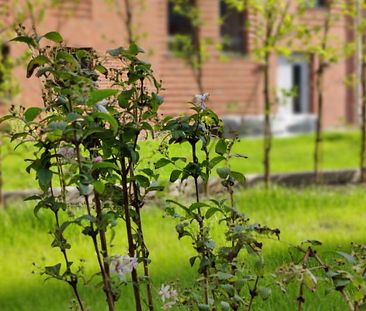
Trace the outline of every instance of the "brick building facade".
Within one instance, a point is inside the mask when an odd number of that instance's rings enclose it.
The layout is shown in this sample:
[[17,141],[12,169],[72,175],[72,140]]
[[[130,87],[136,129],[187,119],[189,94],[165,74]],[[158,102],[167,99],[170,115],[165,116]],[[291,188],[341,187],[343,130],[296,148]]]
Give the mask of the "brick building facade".
[[[246,45],[233,53],[226,53],[215,48],[214,44],[208,47],[209,57],[203,68],[203,85],[206,92],[210,93],[210,106],[223,116],[240,123],[253,120],[259,120],[263,109],[261,67],[254,59],[251,52],[251,36],[245,29],[243,22],[249,16],[243,12],[243,17],[233,16],[225,27],[235,27],[240,28],[233,32],[234,39],[239,39],[238,34],[243,36],[239,44]],[[171,30],[168,0],[134,0],[133,30],[140,36],[139,44],[145,49],[147,60],[153,64],[154,71],[163,82],[165,102],[163,112],[176,114],[187,112],[190,107],[186,104],[198,91],[192,70],[183,60],[175,57],[169,49],[169,30]],[[125,15],[124,0],[109,1],[99,0],[64,0],[59,8],[47,10],[45,19],[39,27],[39,33],[55,30],[62,34],[68,47],[92,47],[102,53],[109,48],[127,44],[127,34],[124,21]],[[280,57],[275,57],[271,60],[272,82],[273,87],[300,87],[302,94],[285,105],[275,109],[276,113],[279,117],[277,123],[280,127],[287,119],[294,124],[314,119],[313,115],[315,111],[314,71],[316,60],[296,60],[292,62]],[[324,122],[327,127],[353,122],[355,118],[354,97],[354,90],[346,86],[345,81],[348,74],[352,73],[354,68],[352,59],[343,59],[328,68],[325,74],[325,110]],[[221,42],[225,25],[220,25],[218,21],[225,10],[219,0],[198,0],[198,5],[201,10],[204,23],[201,30],[201,36],[216,42]],[[40,85],[36,78],[25,79],[24,68],[16,68],[15,74],[23,89],[18,102],[34,105],[40,103]],[[347,25],[350,21],[343,17],[331,27],[331,32],[341,44],[351,40],[352,36]],[[325,2],[317,0],[315,8],[311,8],[303,18],[310,23],[322,22],[327,9]],[[17,44],[11,44],[10,53],[17,54],[23,49]],[[301,47],[297,53],[301,56]],[[6,2],[1,0],[0,5]]]

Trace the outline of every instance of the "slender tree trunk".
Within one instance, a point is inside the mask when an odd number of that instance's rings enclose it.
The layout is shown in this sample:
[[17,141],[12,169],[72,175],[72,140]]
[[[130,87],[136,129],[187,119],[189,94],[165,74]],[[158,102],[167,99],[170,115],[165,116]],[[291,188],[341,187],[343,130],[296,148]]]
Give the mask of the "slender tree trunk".
[[324,65],[322,59],[321,62],[316,73],[316,78],[317,100],[317,110],[316,131],[315,136],[314,159],[314,180],[316,184],[321,184],[321,172],[322,150],[322,144],[323,136],[322,138],[323,122],[323,85]]
[[[363,56],[362,58],[361,73],[360,81],[361,85],[361,122],[360,126],[361,136],[361,141],[360,162],[360,182],[365,184],[366,180],[366,62]],[[363,33],[361,42],[363,54],[365,53],[365,49],[366,35]]]
[[[201,36],[200,32],[201,32],[200,26],[194,26],[193,29],[193,46],[197,59],[196,68],[194,68],[195,64],[193,62],[192,65],[193,69],[195,72],[196,80],[198,89],[200,94],[204,94],[203,79],[203,74],[202,69],[203,63],[201,47]],[[192,5],[197,8],[199,4],[197,0],[194,0]]]
[[265,58],[264,71],[264,86],[263,90],[264,102],[264,157],[263,161],[264,167],[264,182],[267,189],[270,185],[270,175],[271,169],[270,164],[270,156],[272,144],[272,140],[271,117],[271,111],[272,111],[270,95],[270,71],[269,64],[270,56],[268,52]]
[[[321,183],[322,146],[323,136],[322,138],[323,124],[323,117],[324,95],[324,89],[323,85],[324,81],[324,72],[327,65],[323,56],[319,56],[319,61],[318,68],[316,72],[316,79],[317,101],[317,112],[316,131],[315,135],[314,158],[314,181],[317,185]],[[323,26],[323,34],[321,40],[321,51],[327,51],[328,47],[328,37],[330,29],[330,25],[332,16],[332,2],[330,2],[325,20]]]
[[124,0],[125,6],[125,21],[128,37],[128,43],[130,44],[133,42],[134,38],[133,39],[132,18],[132,13],[131,0]]
[[3,142],[0,138],[0,207],[3,206],[4,202],[3,191]]

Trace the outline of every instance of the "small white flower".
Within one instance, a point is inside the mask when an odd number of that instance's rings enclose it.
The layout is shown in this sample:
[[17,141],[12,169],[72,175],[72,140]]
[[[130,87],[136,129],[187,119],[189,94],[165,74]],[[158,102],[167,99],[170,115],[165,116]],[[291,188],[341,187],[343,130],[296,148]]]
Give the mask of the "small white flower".
[[160,295],[163,302],[164,302],[170,298],[171,297],[170,290],[170,285],[166,285],[162,284],[160,289],[159,294]]
[[164,304],[163,307],[163,309],[168,309],[172,308],[173,304],[174,306],[178,300],[178,296],[177,291],[170,286],[171,285],[166,285],[162,284],[160,289],[159,294]]
[[127,273],[131,273],[133,270],[137,268],[138,262],[136,256],[132,257],[130,257],[127,255],[122,256],[118,255],[117,255],[112,258],[110,272],[118,274],[121,279],[124,279]]
[[95,106],[95,109],[99,112],[105,113],[109,113],[105,106],[109,103],[108,102],[107,100],[103,100],[98,102],[97,102]]
[[205,93],[201,95],[195,95],[194,98],[194,103],[195,107],[203,109],[203,110],[207,108],[206,103],[208,99],[209,95],[209,93]]
[[163,309],[165,310],[170,309],[176,304],[176,301],[172,301],[168,302],[163,305]]
[[57,150],[57,154],[62,156],[67,159],[74,159],[76,156],[76,152],[74,148],[70,147],[62,147]]

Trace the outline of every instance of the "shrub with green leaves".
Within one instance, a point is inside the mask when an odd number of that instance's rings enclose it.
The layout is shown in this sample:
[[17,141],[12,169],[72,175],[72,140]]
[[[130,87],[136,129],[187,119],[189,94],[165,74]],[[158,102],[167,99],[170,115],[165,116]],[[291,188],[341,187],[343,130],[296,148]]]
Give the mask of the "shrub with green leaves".
[[[14,133],[12,139],[21,139],[20,144],[31,143],[35,149],[34,158],[28,160],[28,171],[34,170],[42,194],[27,198],[36,201],[35,214],[41,209],[46,209],[53,213],[55,221],[52,231],[54,238],[51,246],[59,248],[64,258],[64,263],[57,263],[44,269],[43,273],[49,276],[66,282],[72,287],[81,310],[85,310],[78,288],[80,281],[78,270],[69,259],[70,245],[64,234],[68,227],[72,225],[80,226],[80,233],[89,237],[95,249],[96,259],[99,269],[96,275],[101,278],[109,310],[114,310],[114,306],[120,295],[120,285],[131,282],[134,292],[136,305],[136,310],[142,310],[141,283],[145,283],[149,310],[153,310],[151,282],[149,276],[149,253],[144,239],[140,214],[146,194],[162,189],[151,181],[155,176],[147,169],[141,171],[137,169],[139,162],[139,137],[153,132],[157,111],[163,100],[158,94],[161,85],[154,77],[150,65],[140,60],[137,55],[143,52],[136,44],[131,44],[128,49],[118,48],[107,51],[109,56],[120,62],[116,68],[106,68],[101,57],[93,50],[64,47],[62,36],[56,32],[49,32],[42,36],[20,34],[12,40],[26,43],[33,55],[27,67],[27,77],[35,76],[42,80],[43,107],[14,108],[1,120],[16,119],[23,124],[23,131]],[[128,253],[123,255],[113,254],[107,237],[117,224],[119,218],[125,223],[128,246]],[[60,214],[74,215],[72,207],[67,203],[67,186],[75,186],[84,200],[84,214],[66,218]],[[99,82],[103,78],[110,88],[99,88]],[[137,266],[143,266],[143,277],[139,277]],[[58,184],[62,190],[58,193],[54,190]],[[52,41],[55,45],[49,46],[46,41]],[[131,272],[131,281],[125,276]]]

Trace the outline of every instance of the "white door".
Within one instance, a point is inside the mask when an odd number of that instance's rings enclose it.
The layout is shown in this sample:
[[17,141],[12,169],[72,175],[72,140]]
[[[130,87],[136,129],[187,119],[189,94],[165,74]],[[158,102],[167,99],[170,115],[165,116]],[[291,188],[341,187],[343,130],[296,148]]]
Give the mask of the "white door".
[[279,106],[278,111],[278,115],[304,114],[309,113],[309,67],[308,62],[301,54],[297,53],[288,58],[280,55],[277,60],[277,97]]

